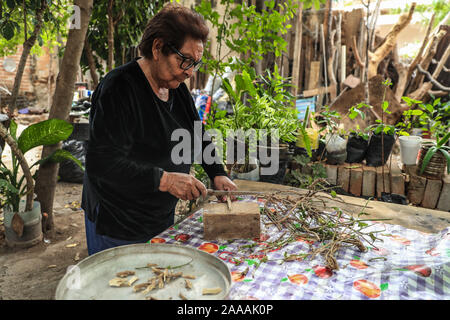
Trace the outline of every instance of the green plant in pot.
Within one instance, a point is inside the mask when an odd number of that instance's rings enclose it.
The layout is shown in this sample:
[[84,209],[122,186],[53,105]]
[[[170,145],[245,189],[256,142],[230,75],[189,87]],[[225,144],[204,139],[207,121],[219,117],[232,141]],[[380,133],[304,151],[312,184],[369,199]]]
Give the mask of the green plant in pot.
[[[355,129],[351,129],[348,136],[346,150],[347,150],[347,154],[346,163],[361,163],[364,159],[367,151],[369,138],[369,134],[362,129],[357,124]],[[372,107],[364,103],[359,103],[349,109],[346,116],[350,119],[354,121],[357,117],[361,117],[364,121],[365,115],[363,108],[370,108]]]
[[223,85],[226,92],[232,101],[233,109],[233,114],[228,117],[225,115],[219,119],[216,114],[215,124],[215,128],[221,130],[224,138],[231,132],[235,133],[238,129],[246,133],[255,132],[256,143],[246,135],[243,141],[237,141],[237,144],[244,144],[246,151],[246,162],[244,166],[248,163],[249,159],[248,154],[253,153],[259,156],[263,151],[269,158],[273,152],[278,152],[282,157],[288,154],[289,147],[287,143],[295,141],[297,133],[298,125],[297,111],[293,106],[293,97],[289,94],[285,88],[289,86],[281,76],[280,77],[276,66],[273,73],[268,72],[265,78],[256,76],[246,71],[235,76],[235,84],[234,88],[227,79],[224,79]]
[[376,167],[384,165],[389,157],[396,139],[396,127],[393,125],[388,125],[377,119],[376,122],[378,123],[368,127],[367,130],[371,133],[368,147],[365,158],[367,166],[372,166]]
[[[320,112],[316,112],[312,113],[312,119],[318,127],[318,133],[317,150],[313,151],[311,161],[322,161],[326,156],[326,148],[331,139],[333,135],[339,132],[339,123],[342,117],[339,112],[330,110],[330,107],[326,105]],[[307,146],[305,138],[309,136],[301,132],[305,130],[306,122],[304,122],[302,127],[300,127],[300,131],[301,135],[299,137],[304,141],[303,145]],[[310,151],[306,147],[306,151],[309,157],[311,157]],[[305,115],[305,119],[307,119],[306,114]],[[309,108],[306,110],[309,111]]]
[[[10,124],[9,131],[2,125],[0,125],[0,137],[11,147],[11,159],[10,163],[5,163],[3,158],[0,161],[0,184],[1,206],[3,208],[6,242],[8,246],[28,247],[37,244],[42,240],[41,217],[41,211],[39,202],[34,200],[34,180],[36,175],[31,175],[31,168],[47,161],[59,162],[68,159],[75,161],[79,166],[83,168],[81,162],[65,150],[57,150],[48,157],[35,162],[30,168],[25,157],[26,153],[34,148],[39,146],[56,144],[68,138],[72,132],[73,128],[70,124],[65,121],[57,119],[50,119],[28,126],[17,138],[17,125],[12,119]],[[22,168],[22,176],[18,169]]]
[[425,143],[422,147],[421,153],[419,161],[420,174],[432,177],[441,178],[445,172],[445,168],[447,165],[447,174],[450,174],[450,147],[446,145],[450,138],[450,131],[440,139],[438,138],[436,142],[431,142]]
[[[411,133],[412,129],[415,128],[420,129],[424,138],[432,138],[437,136],[435,135],[444,135],[450,127],[450,101],[442,103],[440,98],[435,98],[431,94],[432,101],[425,103],[421,101],[412,99],[408,97],[402,97],[402,101],[403,99],[411,109],[407,110],[403,113],[404,121],[403,126]],[[417,105],[418,108],[414,107]]]
[[369,138],[369,134],[360,128],[358,124],[355,129],[350,130],[347,143],[347,156],[346,163],[361,163],[364,159],[367,151]]
[[387,79],[382,83],[385,88],[381,107],[382,107],[381,119],[377,119],[374,124],[366,128],[371,134],[365,159],[367,165],[376,167],[385,165],[389,157],[396,139],[396,134],[397,130],[395,126],[385,123],[385,114],[390,114],[388,101],[384,101],[386,94],[386,90],[391,84],[390,79]]

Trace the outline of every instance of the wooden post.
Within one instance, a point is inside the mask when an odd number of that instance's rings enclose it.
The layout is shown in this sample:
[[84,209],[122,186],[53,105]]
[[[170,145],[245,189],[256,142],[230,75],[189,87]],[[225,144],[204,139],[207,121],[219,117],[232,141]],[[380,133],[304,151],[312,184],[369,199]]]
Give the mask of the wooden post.
[[299,73],[301,56],[302,40],[302,21],[303,7],[303,3],[300,3],[298,11],[296,28],[295,41],[294,50],[293,73],[293,93],[296,98],[298,94],[298,89],[300,75]]
[[340,11],[338,14],[338,18],[336,26],[336,32],[337,37],[336,50],[337,50],[336,55],[336,59],[334,67],[334,72],[338,80],[341,80],[338,82],[340,82],[344,81],[339,79],[339,72],[340,66],[339,62],[341,58],[342,48],[341,50],[342,44],[342,33],[341,29],[342,21],[342,14]]
[[341,60],[341,73],[340,78],[341,90],[346,77],[346,49],[347,51],[346,45],[342,45]]
[[[323,66],[324,78],[325,88],[328,88],[328,84],[327,65],[327,57],[325,44],[324,29],[322,23],[320,26],[320,33],[322,48],[321,52],[323,56]],[[325,101],[328,102],[328,99],[326,93],[325,96]],[[319,97],[319,103],[323,102],[322,101],[321,97]]]

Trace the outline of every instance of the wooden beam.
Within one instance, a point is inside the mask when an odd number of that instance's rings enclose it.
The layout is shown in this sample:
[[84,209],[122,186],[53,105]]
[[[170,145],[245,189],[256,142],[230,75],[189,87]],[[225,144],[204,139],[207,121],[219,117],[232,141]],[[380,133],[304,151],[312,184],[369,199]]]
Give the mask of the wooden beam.
[[328,87],[321,87],[309,90],[307,90],[303,91],[303,97],[309,97],[313,96],[318,95],[329,93],[334,90],[334,93],[336,89],[336,85],[334,84]]
[[297,17],[296,31],[295,36],[294,54],[293,69],[293,93],[296,98],[299,89],[298,86],[299,86],[300,70],[301,51],[302,47],[302,23],[303,5],[302,1],[299,6]]
[[[436,233],[450,226],[450,222],[448,218],[448,212],[424,208],[377,201],[369,201],[362,198],[340,195],[333,199],[329,194],[320,192],[319,194],[325,202],[324,206],[324,210],[334,207],[338,207],[348,211],[348,212],[357,218],[365,206],[364,212],[369,214],[367,217],[371,219],[390,219],[383,222],[385,223],[399,225],[407,228],[429,233]],[[307,190],[283,185],[235,179],[234,182],[238,186],[238,190],[270,191],[272,192],[293,190],[307,193]],[[293,197],[288,192],[284,194]]]

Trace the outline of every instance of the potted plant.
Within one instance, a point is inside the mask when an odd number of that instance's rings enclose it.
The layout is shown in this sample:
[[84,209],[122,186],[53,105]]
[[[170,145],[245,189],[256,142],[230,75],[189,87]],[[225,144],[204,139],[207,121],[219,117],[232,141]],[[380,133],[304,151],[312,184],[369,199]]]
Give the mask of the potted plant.
[[356,129],[351,129],[348,137],[347,146],[347,156],[346,163],[361,163],[364,159],[367,151],[369,138],[369,134],[360,129],[359,125],[357,125]]
[[445,172],[445,168],[447,165],[447,174],[450,174],[450,147],[446,145],[450,138],[450,131],[445,136],[435,142],[428,142],[423,144],[419,161],[420,174],[435,178],[441,178]]
[[387,161],[389,157],[396,139],[396,128],[392,125],[388,125],[377,119],[376,121],[377,123],[367,128],[370,133],[370,139],[365,158],[367,166],[375,166],[373,167],[383,166]]
[[[408,97],[401,97],[411,108],[410,110],[406,110],[403,114],[404,118],[404,123],[401,123],[402,126],[412,131],[414,129],[420,129],[422,133],[423,138],[432,138],[438,135],[444,135],[450,127],[450,101],[443,103],[440,98],[435,99],[431,94],[432,100],[430,103],[424,103],[421,101],[412,99]],[[413,109],[416,104],[418,108]]]
[[[72,132],[73,128],[70,124],[65,121],[58,119],[51,119],[28,126],[17,138],[17,125],[12,119],[8,132],[3,125],[0,125],[0,135],[3,139],[11,148],[11,168],[0,159],[0,183],[1,205],[3,209],[5,230],[5,238],[8,246],[28,247],[39,243],[42,239],[41,214],[40,203],[34,200],[34,177],[29,170],[34,166],[49,161],[59,162],[66,159],[70,159],[76,162],[81,166],[81,162],[75,158],[68,152],[64,150],[57,150],[49,156],[36,162],[30,168],[25,157],[25,153],[38,146],[47,145],[52,145],[68,138]],[[23,170],[23,175],[19,175],[19,167]]]
[[385,87],[383,97],[381,119],[377,119],[374,124],[366,128],[371,134],[365,159],[367,165],[376,167],[380,166],[384,166],[388,159],[392,150],[392,148],[396,140],[396,134],[397,128],[393,125],[389,125],[384,122],[386,113],[388,114],[392,113],[388,109],[389,105],[388,101],[385,101],[386,91],[391,84],[390,79],[386,79],[382,84]]
[[[291,155],[288,143],[295,141],[298,127],[297,111],[293,106],[293,98],[286,90],[287,85],[282,77],[278,75],[278,70],[276,66],[273,73],[268,72],[266,78],[258,77],[245,71],[235,76],[235,87],[232,86],[228,79],[224,79],[223,84],[225,90],[232,101],[233,111],[231,117],[224,114],[216,113],[214,128],[221,130],[224,138],[231,132],[235,133],[238,129],[245,133],[244,137],[234,139],[235,151],[239,145],[245,147],[245,162],[244,166],[253,171],[256,165],[268,166],[272,165],[265,162],[260,155],[266,155],[270,159],[274,152],[278,153],[281,173],[277,172],[273,175],[263,175],[262,180],[269,179],[276,175],[278,182],[284,178],[283,172]],[[249,139],[248,132],[256,132],[255,140]],[[242,166],[234,165],[234,169]],[[251,157],[252,153],[257,157]]]

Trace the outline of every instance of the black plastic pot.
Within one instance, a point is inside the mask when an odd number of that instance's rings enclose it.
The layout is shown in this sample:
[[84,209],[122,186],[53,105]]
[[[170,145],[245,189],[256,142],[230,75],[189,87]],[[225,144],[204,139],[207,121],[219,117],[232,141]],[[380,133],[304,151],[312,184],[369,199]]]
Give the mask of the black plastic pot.
[[368,147],[365,158],[366,160],[366,165],[376,167],[384,165],[389,157],[393,146],[395,142],[395,136],[385,134],[383,135],[384,155],[384,159],[382,159],[382,134],[376,134],[378,135],[373,134],[370,139]]
[[347,146],[347,157],[346,162],[349,163],[361,163],[364,159],[367,151],[368,145],[368,141],[358,135],[355,135],[351,134],[348,139]]
[[[325,143],[321,141],[320,140],[318,149],[312,150],[311,149],[312,153],[311,161],[314,162],[319,161],[322,159],[321,158],[325,159],[327,154],[327,152],[325,149]],[[294,155],[302,155],[308,157],[309,157],[307,153],[306,149],[299,147],[295,146]]]
[[292,158],[293,153],[288,144],[279,144],[278,147],[266,146],[258,146],[258,159],[261,151],[269,157],[270,160],[273,152],[277,152],[279,155],[279,165],[278,169],[276,173],[272,175],[264,175],[262,169],[266,167],[270,167],[271,163],[266,164],[260,163],[260,169],[261,167],[260,176],[260,181],[278,184],[282,184],[284,180],[286,174],[286,170],[289,162]]
[[[277,184],[282,184],[284,181],[288,164],[288,161],[281,161],[280,159],[278,171],[275,174],[271,175],[264,175],[263,176],[262,171],[260,171],[260,180],[261,182],[265,182]],[[271,165],[260,165],[260,168],[263,169],[264,167],[268,167]]]
[[327,152],[327,159],[326,163],[328,164],[335,165],[343,164],[345,161],[347,157],[347,153],[345,149],[343,152]]

